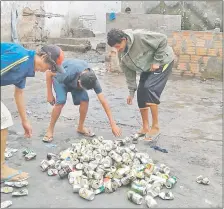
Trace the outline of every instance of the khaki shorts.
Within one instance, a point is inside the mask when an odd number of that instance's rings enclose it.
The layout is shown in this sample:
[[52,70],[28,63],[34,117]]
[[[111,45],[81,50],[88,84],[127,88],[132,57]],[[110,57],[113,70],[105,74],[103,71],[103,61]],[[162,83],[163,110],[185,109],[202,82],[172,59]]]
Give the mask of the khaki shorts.
[[1,130],[5,129],[13,125],[12,117],[11,114],[6,106],[1,102]]

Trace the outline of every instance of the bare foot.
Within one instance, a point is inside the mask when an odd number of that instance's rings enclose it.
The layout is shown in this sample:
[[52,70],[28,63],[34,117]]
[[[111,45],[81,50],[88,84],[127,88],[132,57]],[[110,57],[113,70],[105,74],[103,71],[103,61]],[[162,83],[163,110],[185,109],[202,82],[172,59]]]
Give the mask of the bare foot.
[[[1,168],[1,181],[6,181],[4,180],[8,181],[21,181],[26,179],[29,178],[29,174],[24,172],[19,173],[19,171],[12,168],[10,168],[6,165],[2,165]],[[8,177],[13,176],[12,178],[11,178]],[[7,180],[7,178],[9,178],[9,179]]]

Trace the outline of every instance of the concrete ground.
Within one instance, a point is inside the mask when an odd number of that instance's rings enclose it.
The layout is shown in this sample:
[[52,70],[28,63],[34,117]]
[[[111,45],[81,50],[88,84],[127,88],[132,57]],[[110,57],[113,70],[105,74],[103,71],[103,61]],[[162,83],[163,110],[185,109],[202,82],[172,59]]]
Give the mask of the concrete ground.
[[[172,190],[175,198],[171,201],[167,201],[157,198],[158,208],[187,208],[222,207],[222,93],[222,83],[214,81],[185,80],[172,77],[168,82],[161,99],[159,114],[161,133],[155,144],[168,150],[167,154],[156,151],[150,148],[150,144],[140,140],[137,146],[140,150],[148,153],[154,161],[168,165],[171,169],[172,173],[178,177],[178,182]],[[2,92],[2,100],[10,110],[13,116],[15,125],[9,129],[8,147],[18,148],[19,152],[6,162],[11,166],[29,172],[31,176],[29,180],[29,195],[25,197],[12,198],[10,194],[1,194],[1,201],[8,200],[13,200],[12,208],[51,208],[55,207],[86,208],[146,208],[145,204],[137,206],[127,200],[126,188],[122,188],[112,194],[100,194],[91,202],[81,199],[78,195],[73,193],[67,179],[61,180],[57,177],[50,177],[40,170],[40,161],[45,158],[48,152],[58,152],[68,147],[73,142],[80,138],[75,131],[79,116],[78,107],[73,106],[70,94],[61,116],[56,126],[53,144],[57,147],[48,147],[41,140],[44,135],[50,119],[51,106],[46,101],[45,76],[39,73],[36,78],[27,79],[26,96],[27,110],[33,126],[33,139],[23,139],[23,131],[13,98],[13,86],[1,88]],[[133,133],[140,128],[141,120],[136,101],[133,106],[127,106],[126,99],[128,93],[123,75],[104,73],[103,64],[94,64],[97,74],[110,105],[115,119],[122,129],[124,137]],[[90,127],[99,135],[111,140],[115,139],[112,134],[105,114],[93,91],[89,91],[90,103],[86,126]],[[30,161],[25,161],[21,152],[25,146],[34,149],[37,154],[37,159]],[[211,182],[209,186],[200,185],[194,180],[200,175],[208,177]]]

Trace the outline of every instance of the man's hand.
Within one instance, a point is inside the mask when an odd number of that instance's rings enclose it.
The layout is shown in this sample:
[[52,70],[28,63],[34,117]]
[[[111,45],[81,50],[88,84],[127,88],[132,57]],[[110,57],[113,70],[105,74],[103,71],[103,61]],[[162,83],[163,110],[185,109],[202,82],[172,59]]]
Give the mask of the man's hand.
[[24,135],[27,139],[28,138],[32,137],[32,128],[29,122],[27,121],[23,122],[22,121],[22,125],[23,127],[25,132]]
[[115,124],[113,124],[112,126],[111,124],[112,133],[113,133],[115,137],[120,137],[122,133],[121,129]]
[[127,103],[128,105],[132,105],[133,96],[132,98],[132,96],[128,96],[127,99]]
[[160,65],[158,64],[152,64],[150,70],[151,71],[157,71],[155,70],[159,69]]
[[48,94],[47,97],[47,102],[48,102],[52,105],[56,104],[55,103],[55,96],[54,98],[53,94]]

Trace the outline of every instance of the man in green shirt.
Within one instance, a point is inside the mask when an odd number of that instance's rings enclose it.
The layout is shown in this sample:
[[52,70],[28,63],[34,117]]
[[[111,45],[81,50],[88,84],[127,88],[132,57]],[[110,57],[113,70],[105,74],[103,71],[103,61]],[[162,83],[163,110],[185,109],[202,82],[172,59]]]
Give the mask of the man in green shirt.
[[[174,53],[171,47],[167,43],[167,38],[165,34],[142,30],[125,30],[113,29],[107,33],[107,39],[108,45],[117,49],[121,68],[125,75],[127,84],[129,91],[129,95],[127,98],[127,104],[131,105],[134,97],[135,92],[137,89],[137,98],[138,104],[142,118],[142,129],[138,132],[138,136],[146,136],[145,140],[150,140],[154,137],[159,134],[158,110],[158,106],[160,103],[160,97],[170,74],[171,74],[174,61]],[[149,108],[151,109],[152,119],[152,124],[151,129],[149,128],[148,109]],[[136,73],[141,73],[138,88],[136,81]]]

